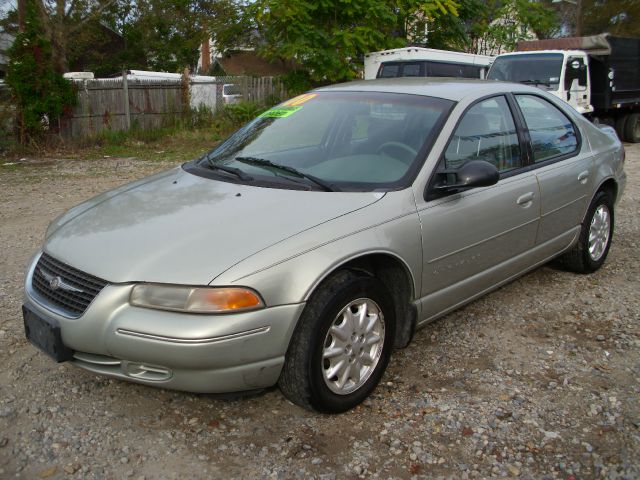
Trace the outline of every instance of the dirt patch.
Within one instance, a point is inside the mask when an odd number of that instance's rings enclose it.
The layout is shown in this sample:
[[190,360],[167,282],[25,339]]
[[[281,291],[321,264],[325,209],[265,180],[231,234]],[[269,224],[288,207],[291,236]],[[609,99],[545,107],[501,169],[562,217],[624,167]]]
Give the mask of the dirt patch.
[[495,476],[534,478],[636,478],[640,476],[640,248],[640,218],[637,207],[640,196],[640,145],[627,145],[628,188],[617,209],[615,241],[605,267],[595,274],[581,277],[545,266],[421,330],[408,348],[395,353],[382,383],[370,399],[352,411],[340,416],[317,415],[292,406],[276,389],[236,399],[167,391],[98,377],[66,365],[56,365],[25,342],[20,312],[24,266],[41,243],[47,224],[66,209],[105,190],[167,168],[172,164],[112,158],[92,161],[50,160],[0,167],[0,241],[4,252],[0,258],[0,477],[45,478],[288,478],[434,478],[484,478]]

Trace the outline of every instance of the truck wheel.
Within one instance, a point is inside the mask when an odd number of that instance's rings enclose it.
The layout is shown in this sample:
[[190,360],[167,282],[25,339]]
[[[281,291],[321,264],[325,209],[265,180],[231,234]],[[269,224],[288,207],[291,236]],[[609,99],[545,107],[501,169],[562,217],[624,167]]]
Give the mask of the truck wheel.
[[627,120],[625,124],[625,141],[633,143],[640,143],[640,113],[633,113],[627,116]]
[[615,129],[618,136],[621,142],[624,142],[626,137],[625,128],[627,121],[628,117],[626,114],[619,116],[616,120],[615,125]]
[[292,338],[278,384],[283,394],[291,401],[305,408],[328,413],[339,413],[354,407],[364,400],[374,389],[380,380],[387,366],[393,345],[395,320],[393,302],[385,287],[378,279],[342,269],[320,285],[306,305]]

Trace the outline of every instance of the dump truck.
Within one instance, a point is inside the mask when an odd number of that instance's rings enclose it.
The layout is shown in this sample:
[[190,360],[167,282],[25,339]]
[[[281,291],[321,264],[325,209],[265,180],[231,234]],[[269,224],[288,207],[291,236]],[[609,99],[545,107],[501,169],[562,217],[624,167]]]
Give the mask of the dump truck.
[[519,42],[516,52],[497,55],[488,74],[488,79],[518,82],[536,86],[549,92],[569,103],[579,112],[595,123],[607,124],[615,128],[620,139],[632,143],[640,143],[640,38],[626,38],[605,34],[592,36],[551,39]]

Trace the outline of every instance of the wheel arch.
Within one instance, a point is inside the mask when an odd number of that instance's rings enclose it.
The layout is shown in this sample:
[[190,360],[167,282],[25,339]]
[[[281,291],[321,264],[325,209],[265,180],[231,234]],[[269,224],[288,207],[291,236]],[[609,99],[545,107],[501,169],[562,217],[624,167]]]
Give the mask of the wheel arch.
[[381,281],[393,298],[395,310],[396,328],[394,343],[394,348],[403,348],[409,344],[415,332],[418,312],[414,301],[417,288],[414,275],[406,262],[396,254],[386,251],[370,251],[347,259],[325,271],[308,290],[305,295],[305,301],[326,281],[335,273],[345,269],[374,277]]
[[614,205],[617,201],[618,191],[618,185],[615,179],[611,177],[608,178],[603,180],[595,191],[594,198],[598,192],[603,191],[607,191],[611,193]]

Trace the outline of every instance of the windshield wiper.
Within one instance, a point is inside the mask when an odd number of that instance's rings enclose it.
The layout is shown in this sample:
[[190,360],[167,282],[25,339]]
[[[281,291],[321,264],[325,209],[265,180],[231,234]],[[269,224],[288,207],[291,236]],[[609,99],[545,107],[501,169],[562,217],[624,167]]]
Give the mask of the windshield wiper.
[[248,175],[241,170],[237,168],[220,165],[217,164],[210,159],[208,159],[208,165],[210,169],[215,170],[219,170],[233,175],[243,181],[252,181],[254,178]]
[[309,180],[319,186],[325,191],[333,192],[340,191],[337,187],[333,186],[322,180],[312,175],[300,171],[292,167],[278,164],[266,159],[248,156],[235,157],[235,160],[241,162],[261,166],[274,168],[294,175]]

